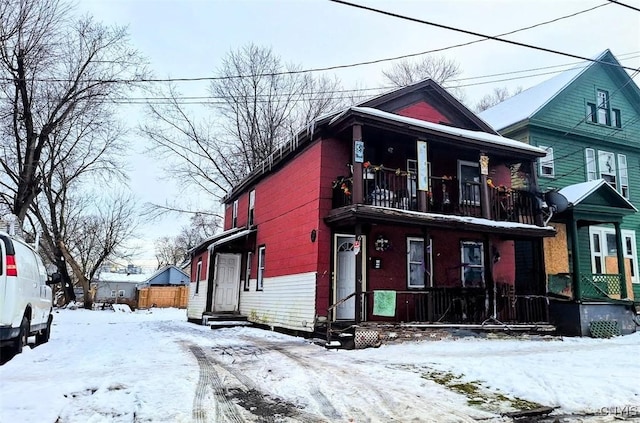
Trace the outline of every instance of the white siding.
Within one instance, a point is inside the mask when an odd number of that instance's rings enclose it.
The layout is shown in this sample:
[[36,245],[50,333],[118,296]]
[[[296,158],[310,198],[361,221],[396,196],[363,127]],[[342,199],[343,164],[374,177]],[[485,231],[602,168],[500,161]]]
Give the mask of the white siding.
[[200,282],[198,294],[195,294],[196,282],[190,282],[189,296],[187,310],[187,315],[189,319],[201,320],[203,313],[205,310],[208,286],[206,280],[201,280]]
[[250,291],[241,291],[240,304],[240,314],[247,316],[249,321],[270,326],[310,332],[314,330],[316,287],[316,271],[302,274],[289,275],[264,279],[263,291],[256,291],[256,279],[250,280]]

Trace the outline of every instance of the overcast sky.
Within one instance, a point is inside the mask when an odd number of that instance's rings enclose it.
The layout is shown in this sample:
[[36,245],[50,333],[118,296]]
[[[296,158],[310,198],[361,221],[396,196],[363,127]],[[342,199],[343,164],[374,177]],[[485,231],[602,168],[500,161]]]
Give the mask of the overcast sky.
[[[352,64],[433,50],[479,39],[480,38],[322,0],[80,0],[79,8],[107,24],[128,25],[133,45],[149,59],[155,77],[191,78],[212,76],[226,52],[250,43],[271,47],[286,62],[295,63],[306,69]],[[624,66],[640,68],[640,12],[605,0],[509,0],[377,1],[351,0],[357,3],[397,14],[489,35],[497,35],[602,5],[592,11],[505,37],[511,40],[586,57],[593,57],[608,47]],[[573,58],[490,40],[437,53],[457,61],[461,65],[465,99],[472,106],[485,94],[497,87],[530,87],[579,62]],[[154,173],[146,163],[132,173],[131,185],[143,201],[161,202],[180,191],[177,184],[156,183]],[[380,72],[395,62],[372,64],[325,72],[339,77],[345,88],[372,88],[385,86]],[[207,83],[183,82],[177,86],[185,94],[207,96]],[[172,236],[184,221],[170,218],[155,226]],[[133,126],[143,117],[141,106],[131,106],[127,113]],[[619,0],[639,9],[639,0]],[[530,70],[549,66],[561,66],[547,69]],[[143,141],[133,143],[141,149]],[[153,237],[163,234],[156,229]]]

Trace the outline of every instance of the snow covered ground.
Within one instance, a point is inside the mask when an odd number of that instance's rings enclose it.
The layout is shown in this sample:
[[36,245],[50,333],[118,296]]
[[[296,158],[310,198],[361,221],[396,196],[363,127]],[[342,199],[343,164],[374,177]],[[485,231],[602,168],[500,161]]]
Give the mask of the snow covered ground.
[[158,309],[129,313],[79,310],[59,310],[55,315],[50,343],[25,351],[0,367],[0,422],[70,423],[75,422],[252,422],[256,421],[347,422],[433,422],[510,421],[501,414],[538,405],[557,407],[554,413],[562,421],[607,421],[640,419],[640,396],[639,369],[640,333],[608,340],[570,338],[464,339],[408,343],[361,350],[328,350],[307,340],[254,328],[212,329],[187,323],[184,310]]

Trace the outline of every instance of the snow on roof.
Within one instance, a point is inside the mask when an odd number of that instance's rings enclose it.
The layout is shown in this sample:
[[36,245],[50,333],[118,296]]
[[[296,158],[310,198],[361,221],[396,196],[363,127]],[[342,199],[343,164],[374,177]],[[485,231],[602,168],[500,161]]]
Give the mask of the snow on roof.
[[[500,146],[518,149],[523,151],[536,153],[541,156],[547,155],[546,150],[515,140],[498,135],[479,131],[475,131],[438,124],[418,119],[402,116],[372,108],[362,107],[352,107],[350,110],[361,113],[379,117],[389,120],[422,128],[434,130],[445,133],[479,141],[490,143],[496,146]],[[331,119],[330,124],[336,122],[344,114],[341,114]]]
[[219,239],[213,243],[208,247],[208,250],[211,251],[217,247],[217,246],[222,245],[228,242],[245,236],[250,234],[257,231],[255,230],[257,229],[246,229],[221,239]]
[[[597,62],[586,62],[565,71],[508,99],[480,113],[478,116],[494,128],[500,130],[531,117],[554,98],[557,94],[563,90],[588,68]],[[601,60],[609,50],[605,50],[592,60]]]
[[101,282],[117,282],[136,283],[140,283],[145,282],[149,278],[150,274],[138,273],[134,273],[128,274],[124,273],[102,272],[96,278]]
[[[570,185],[559,190],[558,192],[566,198],[571,206],[577,205],[606,183],[605,179],[597,179],[591,181]],[[634,210],[638,211],[630,202],[609,185],[610,189],[615,193]]]

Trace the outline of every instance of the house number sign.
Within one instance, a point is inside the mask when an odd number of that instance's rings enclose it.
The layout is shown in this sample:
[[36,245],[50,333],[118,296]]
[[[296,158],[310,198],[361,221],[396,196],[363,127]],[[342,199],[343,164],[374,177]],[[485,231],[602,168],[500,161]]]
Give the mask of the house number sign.
[[364,161],[364,144],[362,140],[355,140],[354,143],[354,161],[357,163],[363,163]]

